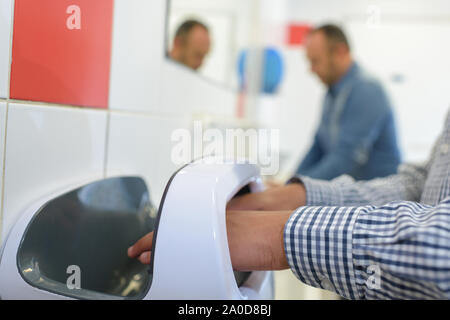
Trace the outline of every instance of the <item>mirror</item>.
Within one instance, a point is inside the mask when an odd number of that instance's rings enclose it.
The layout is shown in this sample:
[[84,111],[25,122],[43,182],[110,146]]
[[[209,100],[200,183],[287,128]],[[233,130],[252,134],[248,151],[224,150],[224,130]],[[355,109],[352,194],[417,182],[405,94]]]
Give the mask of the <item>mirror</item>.
[[250,25],[253,1],[223,0],[170,0],[168,4],[168,13],[166,31],[166,54],[168,58],[199,74],[221,85],[237,89],[239,84],[238,63],[241,52],[249,46]]

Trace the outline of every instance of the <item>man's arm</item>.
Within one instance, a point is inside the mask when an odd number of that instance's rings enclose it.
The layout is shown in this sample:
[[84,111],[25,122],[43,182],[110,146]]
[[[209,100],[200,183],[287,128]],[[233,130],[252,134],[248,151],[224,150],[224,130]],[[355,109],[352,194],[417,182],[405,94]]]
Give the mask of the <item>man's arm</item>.
[[395,202],[379,207],[308,207],[300,208],[291,216],[286,225],[284,238],[287,260],[294,273],[301,281],[313,286],[333,291],[344,297],[351,299],[450,299],[450,197],[435,207],[421,205],[414,202]]
[[397,201],[402,200],[419,202],[428,173],[428,166],[424,165],[401,165],[397,174],[382,178],[373,179],[369,181],[355,181],[352,177],[345,175],[337,178],[331,181],[318,180],[307,177],[298,176],[290,180],[290,182],[301,182],[305,188],[305,204],[311,206],[319,205],[326,206],[350,206],[373,205],[382,205],[392,201]]
[[[273,212],[254,212],[232,211],[227,212],[227,233],[231,259],[234,270],[282,270],[290,267],[299,280],[309,285],[332,291],[348,299],[450,299],[450,196],[437,206],[427,206],[412,202],[395,202],[379,207],[301,207],[293,213],[289,211]],[[152,232],[139,240],[128,252],[129,257],[138,257],[142,263],[149,263],[153,236]]]
[[368,181],[360,181],[356,182],[349,176],[342,176],[331,181],[318,180],[307,177],[299,176],[291,179],[287,185],[270,189],[263,192],[247,194],[231,200],[228,205],[228,210],[263,210],[267,211],[294,210],[301,206],[351,206],[374,205],[382,205],[392,201],[419,201],[426,181],[429,165],[404,165],[399,168],[399,172],[395,175]]
[[[258,211],[228,211],[226,217],[227,234],[228,242],[232,264],[234,269],[243,271],[264,270],[280,270],[289,268],[284,251],[284,243],[283,239],[285,223],[293,211],[262,212]],[[150,251],[152,247],[154,234],[152,231],[140,239],[128,249],[128,256],[132,258],[137,258],[142,264],[149,264],[151,256]]]

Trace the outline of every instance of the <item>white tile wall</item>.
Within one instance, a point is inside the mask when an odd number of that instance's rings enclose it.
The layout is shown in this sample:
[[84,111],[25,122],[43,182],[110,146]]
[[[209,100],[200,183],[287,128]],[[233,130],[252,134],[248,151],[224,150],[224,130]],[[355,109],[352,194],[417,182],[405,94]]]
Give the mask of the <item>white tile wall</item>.
[[234,115],[236,106],[236,93],[231,88],[227,88],[216,83],[204,77],[199,76],[196,72],[189,69],[170,60],[165,60],[162,67],[161,90],[161,112],[171,114],[183,115],[198,114],[206,114],[222,116],[225,115]]
[[12,12],[13,0],[0,0],[0,98],[5,98],[9,96],[8,91],[8,81],[10,58],[10,40],[11,32]]
[[154,111],[158,102],[159,97],[161,65],[164,57],[165,12],[166,0],[154,0],[150,1],[144,0],[115,0],[114,5],[114,15],[111,72],[109,104],[111,110],[142,111]]
[[179,166],[171,161],[171,154],[173,143],[170,138],[174,129],[181,128],[190,129],[190,122],[188,118],[175,118],[160,116],[151,116],[139,114],[129,114],[118,112],[111,112],[108,141],[107,170],[107,176],[126,175],[140,175],[145,179],[155,205],[158,205],[164,190],[166,184],[172,174],[176,171]]
[[[4,168],[3,183],[3,211],[0,217],[0,239],[3,240],[22,209],[42,196],[65,186],[84,181],[119,174],[138,174],[146,179],[153,196],[155,204],[159,204],[166,182],[179,166],[170,160],[172,148],[171,134],[176,127],[190,129],[192,116],[201,115],[232,118],[235,113],[236,95],[232,90],[220,86],[166,59],[164,49],[166,0],[149,1],[143,0],[116,0],[114,12],[113,43],[110,88],[110,107],[108,111],[72,108],[33,103],[25,104],[6,99],[0,105],[0,121],[2,125],[0,135],[0,161],[6,160],[0,164]],[[11,24],[14,0],[0,0],[0,98],[7,98],[10,51]],[[9,103],[8,119],[5,118],[6,103]],[[6,122],[9,129],[5,138]]]
[[106,115],[104,111],[57,107],[17,104],[11,103],[8,110],[8,126],[7,130],[4,185],[4,201],[2,235],[2,242],[13,224],[23,209],[45,195],[57,191],[61,188],[89,180],[99,179],[103,177],[104,168],[106,133]]

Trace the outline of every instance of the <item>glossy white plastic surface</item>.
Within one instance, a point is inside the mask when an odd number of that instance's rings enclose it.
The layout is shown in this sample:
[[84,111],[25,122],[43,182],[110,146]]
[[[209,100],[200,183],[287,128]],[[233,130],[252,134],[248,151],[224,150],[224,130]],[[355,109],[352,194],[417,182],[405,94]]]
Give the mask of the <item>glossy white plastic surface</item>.
[[7,299],[34,300],[71,299],[65,296],[56,294],[30,286],[21,276],[17,264],[17,255],[20,244],[24,234],[30,222],[38,210],[47,202],[81,185],[75,185],[73,186],[64,188],[57,192],[46,196],[24,210],[20,217],[19,216],[6,236],[0,251],[0,299]]
[[271,292],[267,286],[271,286],[269,272],[253,272],[241,288],[237,287],[232,268],[228,245],[226,227],[226,204],[241,188],[249,184],[253,192],[262,191],[262,184],[257,166],[249,164],[238,164],[230,162],[223,164],[208,164],[211,160],[206,159],[194,163],[184,168],[176,174],[168,187],[162,206],[161,216],[157,233],[154,256],[154,275],[153,282],[147,297],[153,299],[272,299]]
[[[273,280],[271,272],[252,272],[242,286],[238,288],[231,264],[226,231],[226,204],[239,190],[248,185],[253,193],[262,191],[263,187],[257,165],[228,163],[222,164],[209,164],[202,160],[186,166],[174,175],[166,188],[165,196],[161,204],[159,225],[157,231],[154,254],[153,279],[149,290],[143,299],[181,299],[185,300],[206,299],[273,299]],[[81,185],[76,185],[47,196],[25,210],[14,224],[4,243],[0,256],[0,298],[5,299],[72,299],[63,295],[53,293],[33,287],[23,279],[19,272],[17,264],[17,253],[24,234],[34,215],[45,203]]]

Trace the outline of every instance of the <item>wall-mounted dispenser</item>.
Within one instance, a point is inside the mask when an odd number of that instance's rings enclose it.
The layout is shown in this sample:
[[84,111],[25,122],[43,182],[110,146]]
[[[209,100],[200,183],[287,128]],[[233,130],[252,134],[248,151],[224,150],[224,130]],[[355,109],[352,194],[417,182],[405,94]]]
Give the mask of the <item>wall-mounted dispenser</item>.
[[[94,182],[59,192],[42,199],[24,211],[5,239],[0,258],[0,298],[5,299],[230,299],[273,299],[273,284],[272,273],[259,271],[249,272],[233,272],[228,245],[226,227],[226,203],[237,194],[262,191],[262,185],[258,169],[255,165],[230,162],[212,164],[207,160],[199,160],[183,167],[174,174],[167,185],[158,211],[153,206],[144,180],[137,177],[117,177]],[[155,231],[152,253],[152,262],[149,266],[127,256],[127,248],[150,231]]]

